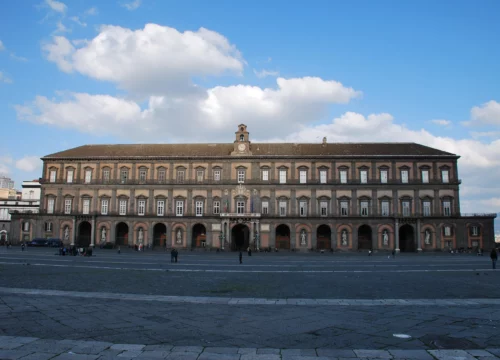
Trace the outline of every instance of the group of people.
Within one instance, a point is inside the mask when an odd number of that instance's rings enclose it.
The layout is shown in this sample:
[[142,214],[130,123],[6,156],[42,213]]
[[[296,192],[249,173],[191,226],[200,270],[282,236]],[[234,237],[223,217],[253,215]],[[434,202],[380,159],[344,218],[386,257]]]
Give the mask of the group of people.
[[178,259],[178,250],[174,248],[172,248],[171,253],[171,262],[173,262],[177,263]]

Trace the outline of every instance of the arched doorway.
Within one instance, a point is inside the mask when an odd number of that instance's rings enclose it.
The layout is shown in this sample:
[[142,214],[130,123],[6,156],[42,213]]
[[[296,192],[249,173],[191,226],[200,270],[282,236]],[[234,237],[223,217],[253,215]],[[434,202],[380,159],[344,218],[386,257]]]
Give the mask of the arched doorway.
[[115,245],[129,246],[128,245],[128,236],[129,228],[127,224],[123,222],[121,222],[116,225],[116,232]]
[[415,252],[416,250],[414,231],[413,227],[411,225],[405,224],[399,228],[399,243],[400,251],[403,252]]
[[5,245],[5,244],[7,241],[7,232],[5,230],[1,230],[3,231],[0,231],[0,245]]
[[92,227],[90,223],[86,221],[82,221],[84,222],[81,222],[78,229],[77,246],[78,247],[85,248],[90,246],[91,240]]
[[194,248],[205,247],[206,243],[206,229],[204,225],[202,224],[196,224],[193,226],[192,239],[192,245],[191,243],[192,248]]
[[276,229],[276,248],[281,249],[290,249],[290,230],[288,226],[284,224],[280,224]]
[[322,225],[318,227],[317,232],[317,249],[331,249],[331,230],[329,226],[327,225]]
[[358,228],[358,250],[368,250],[372,249],[372,230],[370,226],[366,225],[363,225]]
[[167,229],[165,224],[161,223],[158,223],[154,226],[153,231],[153,244],[154,248],[155,246],[164,247],[165,245]]
[[232,228],[231,235],[231,250],[233,251],[246,250],[249,246],[249,228],[245,225],[241,224],[237,224]]

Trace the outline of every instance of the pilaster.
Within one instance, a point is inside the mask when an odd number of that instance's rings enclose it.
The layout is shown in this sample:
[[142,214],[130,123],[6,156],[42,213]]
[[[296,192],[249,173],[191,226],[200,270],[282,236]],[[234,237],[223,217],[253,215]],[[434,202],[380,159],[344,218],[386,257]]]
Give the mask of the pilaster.
[[311,190],[311,216],[317,216],[317,198],[316,189],[314,188],[312,189]]
[[291,201],[290,211],[290,215],[293,216],[300,215],[297,211],[297,205],[296,192],[295,188],[292,188],[291,191],[291,196],[290,203]]
[[422,251],[422,247],[421,240],[422,236],[421,235],[421,220],[419,219],[417,219],[417,226],[416,230],[417,242],[417,251],[420,252]]
[[358,206],[357,191],[358,190],[354,189],[352,191],[352,214],[350,215],[358,215]]
[[269,207],[269,215],[274,216],[276,216],[276,205],[277,207],[276,200],[276,193],[274,188],[272,189],[271,190],[270,202]]
[[290,180],[295,180],[296,178],[296,162],[294,161],[291,162],[291,167]]
[[399,244],[399,222],[397,218],[395,220],[394,234],[395,242],[395,251],[398,252],[400,251]]
[[192,189],[190,188],[188,189],[187,202],[187,207],[186,211],[189,216],[191,216],[193,212],[192,209],[193,209],[192,202]]
[[439,216],[441,213],[440,209],[441,207],[441,201],[439,197],[439,191],[440,190],[436,189],[434,191],[434,196],[433,203],[434,207],[433,211],[434,215]]
[[154,208],[155,207],[155,203],[154,192],[153,188],[151,188],[149,189],[148,206],[148,211],[149,215],[156,215],[156,212]]
[[112,213],[116,211],[116,198],[117,192],[116,188],[112,188],[112,193],[109,206],[108,213]]

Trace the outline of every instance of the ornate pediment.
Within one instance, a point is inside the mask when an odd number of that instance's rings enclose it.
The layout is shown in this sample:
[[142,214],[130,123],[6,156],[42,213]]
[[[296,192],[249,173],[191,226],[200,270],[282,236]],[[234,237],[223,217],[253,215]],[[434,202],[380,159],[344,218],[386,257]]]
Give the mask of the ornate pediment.
[[250,197],[250,190],[246,188],[243,184],[238,184],[235,189],[232,190],[232,193],[233,197],[238,196],[243,196]]

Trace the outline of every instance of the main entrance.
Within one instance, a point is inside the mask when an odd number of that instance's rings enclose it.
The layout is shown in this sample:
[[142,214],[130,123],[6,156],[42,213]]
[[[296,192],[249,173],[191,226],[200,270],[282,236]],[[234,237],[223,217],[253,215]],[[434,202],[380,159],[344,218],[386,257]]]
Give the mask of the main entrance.
[[245,251],[249,246],[249,228],[245,225],[241,224],[237,224],[232,228],[231,233],[231,251]]
[[78,229],[77,246],[78,247],[82,248],[86,248],[90,246],[91,240],[92,227],[90,223],[86,221],[82,221],[84,222],[81,222]]
[[153,246],[165,247],[167,229],[165,224],[161,223],[158,223],[154,226],[153,231]]
[[363,225],[359,227],[358,232],[358,250],[368,250],[372,249],[372,230],[370,226],[366,225]]
[[321,250],[322,249],[331,249],[331,230],[329,226],[327,225],[322,225],[318,227],[317,232],[317,249]]
[[192,243],[191,247],[194,248],[205,247],[206,245],[206,229],[204,225],[202,224],[196,224],[193,226],[192,239]]
[[116,228],[116,232],[115,245],[119,245],[126,246],[128,245],[128,235],[129,229],[127,224],[123,222],[121,222],[117,224]]
[[279,249],[290,249],[290,230],[288,226],[284,224],[280,224],[276,229],[276,248]]
[[402,226],[401,226],[399,230],[399,243],[400,251],[403,252],[415,252],[416,250],[414,231],[413,227],[410,225],[406,224]]

